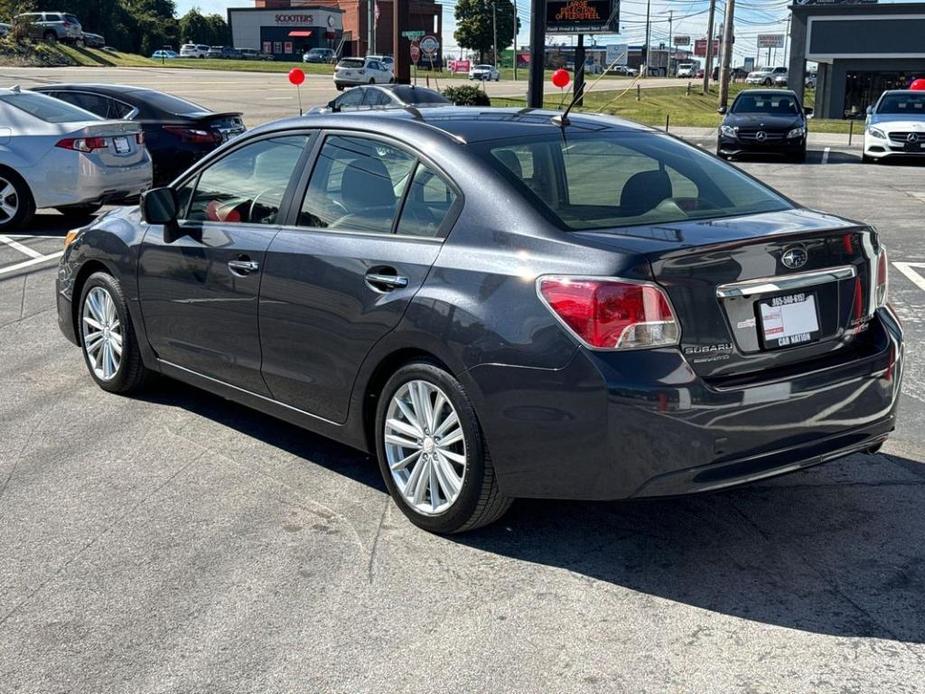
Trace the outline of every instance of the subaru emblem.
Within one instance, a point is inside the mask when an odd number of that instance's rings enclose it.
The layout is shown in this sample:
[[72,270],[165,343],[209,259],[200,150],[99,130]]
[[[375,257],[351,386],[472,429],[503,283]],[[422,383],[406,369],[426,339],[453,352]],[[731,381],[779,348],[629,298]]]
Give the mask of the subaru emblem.
[[785,250],[781,257],[781,261],[785,267],[795,270],[804,266],[809,258],[806,249],[801,246],[794,246]]

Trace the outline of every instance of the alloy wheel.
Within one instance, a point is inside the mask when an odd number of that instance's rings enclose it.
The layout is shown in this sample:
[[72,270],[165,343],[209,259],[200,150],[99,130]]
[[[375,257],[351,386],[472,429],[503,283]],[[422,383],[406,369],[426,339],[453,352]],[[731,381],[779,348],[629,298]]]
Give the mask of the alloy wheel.
[[6,222],[11,220],[15,217],[19,210],[20,203],[19,196],[13,183],[6,178],[0,177],[0,222]]
[[107,382],[116,376],[122,359],[123,343],[123,331],[113,298],[105,288],[97,286],[91,289],[86,296],[82,310],[81,325],[84,349],[92,369],[97,378]]
[[389,404],[384,425],[384,446],[389,469],[399,493],[407,504],[417,512],[429,516],[438,515],[449,509],[458,498],[462,489],[467,467],[465,436],[457,412],[444,392],[439,387],[425,380],[412,380],[402,385],[393,396]]

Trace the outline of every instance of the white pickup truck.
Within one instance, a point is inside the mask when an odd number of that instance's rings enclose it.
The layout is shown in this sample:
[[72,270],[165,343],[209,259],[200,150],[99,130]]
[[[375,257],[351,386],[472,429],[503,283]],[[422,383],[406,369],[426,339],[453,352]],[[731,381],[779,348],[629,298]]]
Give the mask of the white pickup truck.
[[679,63],[677,70],[677,77],[680,78],[687,77],[689,78],[694,76],[694,64],[689,62],[684,63]]

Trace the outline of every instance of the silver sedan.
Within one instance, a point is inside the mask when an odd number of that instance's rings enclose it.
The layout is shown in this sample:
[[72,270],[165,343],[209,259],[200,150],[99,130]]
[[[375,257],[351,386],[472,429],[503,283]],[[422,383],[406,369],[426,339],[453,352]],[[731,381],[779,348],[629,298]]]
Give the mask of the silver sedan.
[[152,185],[151,159],[144,145],[140,125],[131,122],[104,120],[93,114],[54,98],[13,87],[0,90],[0,227],[1,233],[26,224],[36,209],[53,208],[78,219],[88,217],[104,204],[136,196]]

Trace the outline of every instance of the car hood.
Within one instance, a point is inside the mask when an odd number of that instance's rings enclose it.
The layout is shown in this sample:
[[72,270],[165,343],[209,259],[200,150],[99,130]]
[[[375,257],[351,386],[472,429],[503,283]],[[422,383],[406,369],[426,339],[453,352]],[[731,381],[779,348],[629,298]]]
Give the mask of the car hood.
[[912,131],[925,131],[925,113],[921,116],[914,116],[895,114],[872,114],[869,118],[869,124],[887,127],[891,130]]
[[802,126],[803,122],[800,116],[791,114],[785,115],[761,114],[727,114],[723,124],[735,127],[749,127],[764,128],[772,130],[780,130],[793,128]]

